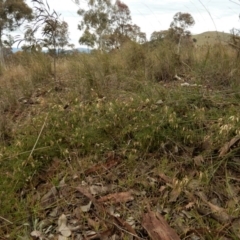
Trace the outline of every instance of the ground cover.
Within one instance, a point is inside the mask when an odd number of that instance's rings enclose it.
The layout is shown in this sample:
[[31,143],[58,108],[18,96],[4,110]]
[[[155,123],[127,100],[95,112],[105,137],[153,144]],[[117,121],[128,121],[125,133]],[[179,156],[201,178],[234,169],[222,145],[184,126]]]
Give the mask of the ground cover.
[[5,239],[171,239],[239,239],[239,190],[239,135],[239,60],[233,50],[220,45],[199,51],[190,47],[182,50],[177,56],[172,46],[161,43],[158,47],[149,47],[132,44],[125,45],[121,50],[108,53],[79,54],[63,57],[57,61],[57,83],[53,81],[51,59],[43,54],[30,54],[20,53],[11,58],[6,69],[2,69],[0,95],[1,110],[0,191],[0,236]]

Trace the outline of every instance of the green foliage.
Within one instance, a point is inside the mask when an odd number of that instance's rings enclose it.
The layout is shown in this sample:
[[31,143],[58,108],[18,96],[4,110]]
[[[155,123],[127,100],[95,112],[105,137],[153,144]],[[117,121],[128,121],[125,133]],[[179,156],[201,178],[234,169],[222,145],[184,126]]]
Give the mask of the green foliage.
[[191,37],[191,32],[187,30],[187,29],[195,24],[195,22],[192,16],[188,13],[183,13],[179,12],[175,14],[168,30],[160,31],[155,31],[151,34],[150,43],[155,45],[156,47],[159,41],[160,42],[164,41],[167,43],[174,42],[172,43],[177,44],[177,51],[174,51],[179,55],[180,51],[180,47],[189,46],[193,45],[193,43]]
[[59,53],[64,52],[64,48],[70,43],[68,43],[69,37],[68,26],[67,22],[63,21],[62,22],[58,21],[53,21],[52,19],[47,21],[46,22],[46,23],[42,31],[43,31],[43,35],[45,38],[43,41],[43,47],[45,47],[49,49],[50,50],[54,50],[56,55],[56,53],[57,49]]
[[127,41],[131,40],[140,43],[146,42],[146,34],[140,31],[140,27],[135,24],[132,24],[130,10],[126,4],[118,0],[113,4],[108,0],[102,0],[98,1],[89,1],[89,10],[79,9],[78,14],[83,18],[78,26],[79,30],[83,30],[83,33],[79,40],[79,44],[84,44],[90,47],[96,47],[100,50],[108,50],[116,48],[122,45]]
[[154,31],[151,35],[150,40],[153,41],[159,41],[164,39],[168,33],[168,31],[166,30],[162,30],[164,31]]
[[110,21],[111,7],[112,7],[111,2],[112,1],[106,0],[102,0],[98,1],[90,1],[89,4],[89,10],[80,9],[78,12],[79,15],[82,16],[82,20],[80,24],[78,26],[79,30],[84,30],[83,36],[81,37],[79,41],[81,44],[85,44],[88,46],[92,47],[94,42],[94,45],[98,46],[97,47],[97,48],[102,49],[102,36],[107,28],[108,25]]
[[171,23],[170,27],[176,30],[176,31],[180,31],[180,34],[183,34],[186,30],[189,27],[193,26],[195,23],[195,22],[192,16],[188,13],[183,13],[179,12],[175,14],[173,18],[173,22]]
[[0,6],[0,16],[1,20],[0,29],[0,60],[2,65],[5,65],[4,61],[3,44],[2,38],[5,30],[12,31],[16,30],[17,27],[21,26],[24,20],[32,20],[33,16],[32,15],[32,9],[26,4],[24,0],[15,1],[9,0],[5,0],[7,1],[1,1]]
[[7,1],[1,1],[0,15],[1,17],[0,36],[2,37],[3,31],[6,29],[12,31],[22,24],[23,19],[31,20],[33,16],[32,15],[32,9],[26,4],[24,0],[15,1],[9,0],[5,0]]

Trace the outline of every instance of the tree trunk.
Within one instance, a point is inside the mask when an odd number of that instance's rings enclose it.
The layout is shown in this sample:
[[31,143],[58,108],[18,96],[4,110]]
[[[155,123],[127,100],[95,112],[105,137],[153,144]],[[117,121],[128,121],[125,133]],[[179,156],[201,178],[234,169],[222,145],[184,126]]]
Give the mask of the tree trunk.
[[57,80],[57,75],[56,77],[57,73],[56,64],[57,59],[57,55],[56,42],[56,34],[54,31],[53,38],[54,52],[53,59],[54,57],[54,80],[56,84]]
[[180,49],[182,36],[181,34],[179,40],[178,45],[177,54],[181,53],[180,52]]
[[3,50],[2,35],[2,30],[0,30],[0,63],[2,67],[5,67],[5,63]]

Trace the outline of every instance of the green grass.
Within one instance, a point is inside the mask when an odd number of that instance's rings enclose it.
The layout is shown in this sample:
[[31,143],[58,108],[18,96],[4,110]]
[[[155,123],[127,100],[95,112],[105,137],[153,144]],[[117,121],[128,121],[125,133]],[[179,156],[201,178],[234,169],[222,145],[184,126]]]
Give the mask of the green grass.
[[[1,91],[12,93],[6,98],[1,97],[1,103],[4,108],[1,116],[0,165],[0,200],[0,236],[8,236],[12,239],[28,238],[32,230],[40,225],[34,222],[49,219],[49,211],[56,206],[60,213],[65,212],[71,216],[73,207],[87,204],[78,202],[74,190],[82,181],[90,181],[86,171],[96,164],[118,159],[122,162],[112,169],[97,174],[92,178],[103,185],[112,184],[115,192],[134,190],[137,194],[132,206],[121,204],[118,209],[124,217],[133,216],[139,224],[145,208],[158,209],[182,238],[187,237],[193,228],[199,230],[198,235],[206,239],[219,239],[220,234],[237,240],[237,232],[209,210],[209,202],[223,208],[234,217],[239,216],[239,204],[238,193],[239,153],[238,142],[233,146],[220,158],[219,151],[224,144],[239,134],[239,89],[237,85],[239,77],[238,69],[231,77],[228,73],[239,66],[239,62],[232,51],[223,46],[216,46],[204,52],[193,49],[181,52],[180,59],[176,60],[176,56],[168,44],[164,43],[154,49],[147,49],[142,46],[128,44],[117,53],[98,53],[68,56],[58,62],[57,70],[60,83],[56,87],[52,81],[51,63],[43,60],[48,56],[35,56],[38,61],[29,60],[32,65],[19,68],[6,77],[8,72],[3,72]],[[54,186],[61,192],[60,182],[65,177],[69,194],[62,193],[64,199],[56,198],[50,208],[46,209],[41,202],[42,197]],[[17,101],[21,97],[34,100],[31,104]],[[182,82],[196,83],[202,86],[181,86]],[[206,202],[197,195],[199,191],[207,196]],[[181,75],[182,81],[174,80],[174,74]],[[82,214],[83,219],[92,217],[90,213]],[[162,179],[163,173],[169,178],[170,182]],[[142,228],[138,223],[137,231],[142,234]],[[36,68],[41,72],[36,79]],[[203,162],[195,160],[202,155]],[[193,203],[192,207],[186,208],[189,203]],[[103,223],[99,229],[106,228]],[[72,177],[77,174],[77,181]],[[53,220],[56,227],[57,219]],[[82,219],[79,224],[85,224]]]

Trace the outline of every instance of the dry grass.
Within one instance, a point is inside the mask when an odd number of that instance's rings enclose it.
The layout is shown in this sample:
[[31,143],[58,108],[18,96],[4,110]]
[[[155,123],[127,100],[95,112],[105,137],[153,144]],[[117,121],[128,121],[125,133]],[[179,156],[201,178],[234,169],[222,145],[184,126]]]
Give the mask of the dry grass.
[[210,31],[199,34],[193,35],[192,34],[192,39],[196,38],[195,39],[197,40],[196,45],[198,47],[200,47],[206,45],[210,45],[210,46],[221,43],[221,44],[226,45],[227,45],[231,38],[231,34],[222,32]]

